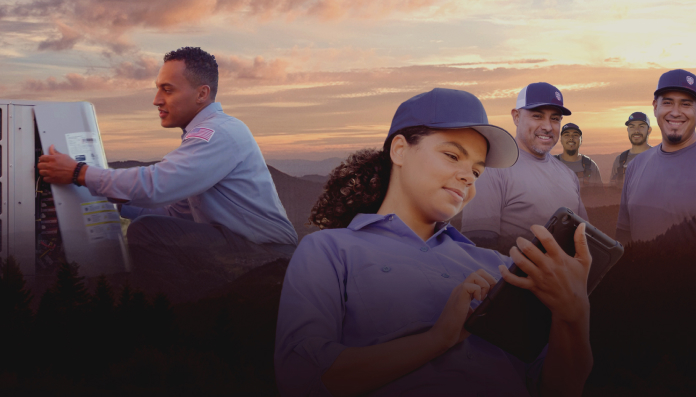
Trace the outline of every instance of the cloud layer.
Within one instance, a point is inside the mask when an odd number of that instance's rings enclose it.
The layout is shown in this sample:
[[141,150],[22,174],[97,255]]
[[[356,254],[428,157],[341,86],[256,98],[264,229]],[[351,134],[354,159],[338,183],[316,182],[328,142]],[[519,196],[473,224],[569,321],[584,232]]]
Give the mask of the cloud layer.
[[400,101],[438,86],[468,90],[483,100],[491,121],[514,132],[509,113],[518,90],[530,82],[548,81],[561,89],[574,115],[566,119],[581,125],[586,135],[583,147],[591,153],[614,152],[626,145],[624,118],[636,109],[651,114],[650,98],[659,74],[671,68],[696,69],[696,54],[691,49],[696,33],[691,16],[696,14],[696,3],[684,1],[669,4],[655,0],[617,0],[608,5],[604,2],[473,0],[178,0],[20,0],[0,7],[0,92],[7,98],[51,100],[89,100],[96,106],[109,158],[159,158],[178,144],[179,133],[161,129],[151,103],[156,76],[165,52],[184,46],[199,46],[215,55],[221,68],[218,98],[226,110],[250,125],[266,156],[333,156],[367,146],[378,146]]

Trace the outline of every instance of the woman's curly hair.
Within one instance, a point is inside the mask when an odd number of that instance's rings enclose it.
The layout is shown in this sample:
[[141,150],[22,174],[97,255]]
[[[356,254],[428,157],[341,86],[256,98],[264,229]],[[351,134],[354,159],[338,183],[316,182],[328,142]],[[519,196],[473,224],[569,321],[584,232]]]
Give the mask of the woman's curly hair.
[[362,149],[352,154],[331,172],[322,194],[318,199],[311,211],[309,223],[317,226],[322,229],[347,227],[357,213],[376,213],[382,204],[388,189],[392,166],[390,155],[391,143],[395,135],[403,135],[410,145],[418,144],[423,137],[429,135],[432,131],[424,126],[406,127],[396,132],[386,140],[382,150],[368,149]]

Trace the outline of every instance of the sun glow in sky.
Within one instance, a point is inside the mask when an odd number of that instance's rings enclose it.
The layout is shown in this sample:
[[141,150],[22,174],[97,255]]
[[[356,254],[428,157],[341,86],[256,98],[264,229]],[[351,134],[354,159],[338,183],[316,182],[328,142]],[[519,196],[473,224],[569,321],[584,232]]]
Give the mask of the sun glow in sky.
[[[24,0],[0,2],[0,71],[0,98],[94,102],[108,160],[156,160],[180,144],[180,130],[162,129],[153,104],[154,82],[164,53],[183,46],[198,46],[215,55],[221,68],[218,99],[225,111],[248,124],[267,159],[342,157],[359,148],[381,146],[396,107],[407,98],[438,86],[470,91],[481,99],[492,123],[515,132],[510,113],[518,91],[527,84],[543,80],[559,87],[572,114],[562,121],[579,124],[584,134],[582,153],[614,153],[629,148],[624,123],[631,112],[642,111],[652,117],[652,94],[661,73],[678,67],[696,72],[696,2],[639,0],[602,1],[540,0],[523,1],[375,0]],[[649,143],[660,143],[659,131],[656,127]]]

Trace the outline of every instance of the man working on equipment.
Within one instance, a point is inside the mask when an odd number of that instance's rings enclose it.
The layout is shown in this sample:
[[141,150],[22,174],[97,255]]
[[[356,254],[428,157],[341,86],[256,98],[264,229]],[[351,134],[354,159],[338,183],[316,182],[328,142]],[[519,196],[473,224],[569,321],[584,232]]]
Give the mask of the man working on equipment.
[[[665,73],[660,77],[653,101],[654,112],[662,137],[662,142],[634,159],[627,169],[622,194],[616,234],[618,240],[624,243],[632,241],[649,241],[664,233],[672,226],[696,217],[696,206],[693,201],[696,196],[696,179],[691,176],[696,167],[696,76],[688,71],[677,69]],[[679,237],[691,245],[696,238],[696,231],[687,234]]]
[[297,243],[297,235],[284,210],[260,150],[248,128],[239,120],[223,113],[220,103],[215,102],[218,78],[217,64],[214,57],[199,48],[186,47],[166,54],[156,81],[157,91],[153,103],[158,109],[162,127],[182,128],[182,144],[155,165],[118,170],[89,167],[51,149],[49,155],[41,156],[38,168],[47,183],[85,185],[94,196],[104,196],[123,203],[121,215],[135,220],[128,229],[128,240],[135,276],[147,279],[144,283],[149,286],[164,276],[177,278],[167,283],[174,291],[177,283],[199,283],[202,288],[211,288],[238,275],[240,270],[229,269],[238,265],[249,265],[249,253],[257,258],[267,253],[271,256],[290,255]]
[[462,210],[462,233],[479,245],[488,248],[495,248],[506,254],[515,243],[515,237],[520,236],[531,239],[530,226],[534,224],[545,224],[549,217],[560,207],[567,207],[586,220],[587,215],[581,199],[578,179],[572,171],[548,153],[558,141],[562,116],[572,114],[563,104],[563,97],[557,88],[547,83],[535,83],[524,87],[518,95],[516,107],[510,111],[516,127],[516,140],[520,149],[519,161],[511,168],[486,170],[476,182],[477,196]]
[[640,112],[634,112],[629,117],[625,124],[627,128],[629,140],[632,145],[631,149],[622,152],[615,160],[612,166],[612,171],[610,183],[614,187],[621,189],[623,186],[625,172],[628,165],[637,155],[646,151],[652,147],[648,143],[648,138],[652,130],[648,116],[644,113]]
[[560,140],[564,150],[563,153],[555,156],[558,159],[574,172],[577,176],[581,186],[582,187],[593,185],[594,186],[602,186],[603,182],[597,164],[587,156],[579,153],[579,149],[582,143],[582,132],[576,124],[568,123],[563,126],[561,130],[561,136]]

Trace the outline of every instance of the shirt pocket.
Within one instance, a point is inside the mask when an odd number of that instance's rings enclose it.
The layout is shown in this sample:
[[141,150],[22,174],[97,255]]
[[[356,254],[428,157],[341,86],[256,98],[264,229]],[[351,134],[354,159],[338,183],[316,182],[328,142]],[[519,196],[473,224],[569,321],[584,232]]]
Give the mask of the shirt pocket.
[[[378,332],[385,334],[394,332],[418,322],[432,324],[438,317],[442,310],[447,298],[443,301],[442,291],[437,291],[431,284],[423,270],[412,264],[400,264],[369,264],[362,266],[355,272],[353,277],[360,302],[358,309],[362,308]],[[351,302],[347,302],[348,307],[352,306]],[[450,291],[446,291],[448,296]]]

